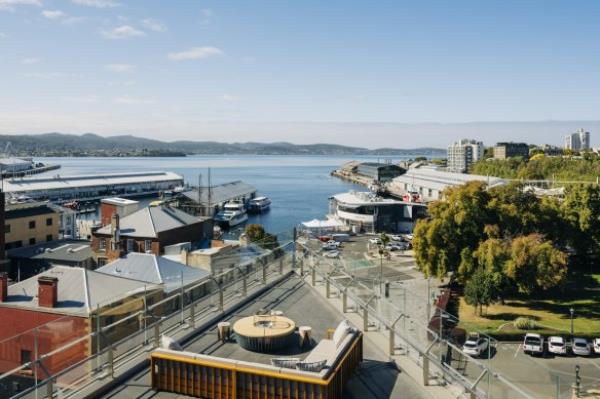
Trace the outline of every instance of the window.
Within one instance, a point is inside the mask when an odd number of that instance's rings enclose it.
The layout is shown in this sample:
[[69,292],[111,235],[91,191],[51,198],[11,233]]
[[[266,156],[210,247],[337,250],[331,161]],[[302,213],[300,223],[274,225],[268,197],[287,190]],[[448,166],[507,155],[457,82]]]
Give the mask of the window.
[[46,236],[46,241],[51,241],[53,240],[53,236],[50,234]]
[[51,218],[47,218],[46,221],[46,226],[52,226],[53,224],[53,219]]
[[101,251],[105,251],[106,249],[106,240],[104,238],[100,238],[99,241],[99,250]]
[[127,252],[133,252],[134,250],[134,240],[132,239],[127,239]]
[[152,241],[150,240],[145,240],[144,244],[145,252],[151,251],[152,249]]
[[33,221],[29,221],[29,229],[35,229],[36,225],[36,224],[35,220],[31,220]]
[[10,233],[11,231],[11,226],[10,224],[6,224],[5,227],[5,233]]
[[[21,352],[21,365],[23,365],[31,362],[31,351],[22,349]],[[28,369],[31,367],[29,366],[26,368]]]
[[29,245],[35,245],[36,241],[37,240],[33,237],[29,239]]

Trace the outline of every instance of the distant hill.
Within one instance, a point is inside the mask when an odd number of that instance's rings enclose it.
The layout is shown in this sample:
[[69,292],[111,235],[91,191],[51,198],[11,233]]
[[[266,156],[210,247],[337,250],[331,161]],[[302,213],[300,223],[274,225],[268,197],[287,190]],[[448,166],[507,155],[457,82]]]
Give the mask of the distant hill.
[[242,143],[223,143],[211,141],[181,141],[167,142],[128,135],[105,137],[90,133],[79,135],[56,133],[47,133],[36,135],[0,135],[0,152],[4,149],[7,143],[11,143],[12,153],[16,155],[45,156],[92,156],[97,155],[120,156],[143,156],[147,155],[154,156],[209,154],[287,155],[380,155],[384,156],[416,154],[434,157],[444,156],[444,150],[433,148],[400,149],[390,148],[372,149],[331,144],[316,144],[302,145],[285,142],[265,143],[250,142]]

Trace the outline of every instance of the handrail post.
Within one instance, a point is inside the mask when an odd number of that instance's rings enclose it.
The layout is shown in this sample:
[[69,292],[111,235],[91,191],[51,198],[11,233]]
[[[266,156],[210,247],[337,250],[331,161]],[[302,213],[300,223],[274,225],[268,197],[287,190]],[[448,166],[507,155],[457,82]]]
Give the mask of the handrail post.
[[54,386],[53,382],[53,378],[48,378],[48,379],[46,382],[46,397],[50,399],[53,397],[53,386]]
[[330,297],[330,281],[328,277],[325,278],[326,288],[326,298],[329,299]]
[[245,274],[243,275],[242,292],[244,297],[247,296],[247,275]]
[[342,307],[343,313],[347,313],[347,292],[345,288],[342,293]]
[[224,308],[224,297],[223,290],[220,286],[219,289],[219,311],[223,312]]
[[195,327],[195,304],[193,301],[190,306],[190,318],[189,325],[193,330]]
[[114,378],[114,363],[113,365],[114,360],[114,356],[113,349],[112,345],[109,345],[108,350],[108,375],[112,378]]
[[366,306],[364,307],[363,308],[363,329],[366,333],[368,330],[368,307]]
[[311,272],[311,278],[313,288],[315,285],[316,287],[316,266],[313,266]]
[[266,262],[261,262],[263,263],[262,272],[262,281],[265,286],[267,283],[267,266]]
[[160,345],[160,320],[159,320],[155,323],[154,328],[154,340],[155,340],[154,344],[154,348],[158,348]]
[[395,330],[392,326],[390,329],[389,327],[389,353],[391,356],[395,355]]
[[282,275],[283,273],[283,258],[282,256],[279,260],[279,274]]
[[429,360],[426,353],[424,353],[422,358],[423,360],[422,368],[423,374],[422,372],[423,383],[424,387],[429,385]]

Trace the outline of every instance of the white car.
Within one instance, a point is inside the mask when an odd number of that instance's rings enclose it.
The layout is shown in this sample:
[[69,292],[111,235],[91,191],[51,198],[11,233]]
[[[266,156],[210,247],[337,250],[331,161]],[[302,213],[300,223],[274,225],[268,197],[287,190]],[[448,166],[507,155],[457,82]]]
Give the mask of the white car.
[[600,354],[600,338],[595,338],[593,341],[593,349],[596,354]]
[[398,235],[391,235],[390,238],[393,242],[394,241],[401,242],[406,240],[402,237],[403,236]]
[[338,246],[334,244],[327,243],[322,246],[322,250],[327,251],[331,251],[338,250]]
[[489,339],[482,337],[472,337],[468,338],[462,348],[462,351],[466,354],[473,356],[477,356],[478,357],[486,354],[489,346]]
[[551,353],[559,355],[566,355],[567,353],[567,343],[565,339],[563,337],[559,336],[551,336],[548,340],[548,351]]
[[381,242],[380,238],[372,238],[368,240],[370,244],[380,245],[381,243]]
[[405,233],[404,238],[410,241],[412,241],[414,237],[413,234],[406,234]]
[[334,246],[338,247],[342,244],[340,242],[333,240],[329,240],[326,244],[330,245],[334,245]]
[[574,338],[573,341],[572,346],[572,350],[575,355],[583,356],[587,356],[591,355],[592,350],[591,348],[591,344],[584,338]]
[[539,334],[531,333],[527,333],[524,338],[523,349],[524,353],[527,353],[533,355],[537,354],[544,355],[544,337]]

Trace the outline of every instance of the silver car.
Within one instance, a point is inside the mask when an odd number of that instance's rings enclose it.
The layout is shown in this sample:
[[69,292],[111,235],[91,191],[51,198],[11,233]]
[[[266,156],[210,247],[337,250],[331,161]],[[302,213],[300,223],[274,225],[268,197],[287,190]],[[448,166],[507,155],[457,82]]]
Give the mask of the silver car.
[[575,355],[583,356],[587,356],[591,355],[592,350],[591,348],[591,344],[584,338],[574,338],[573,341],[572,346],[572,350]]

